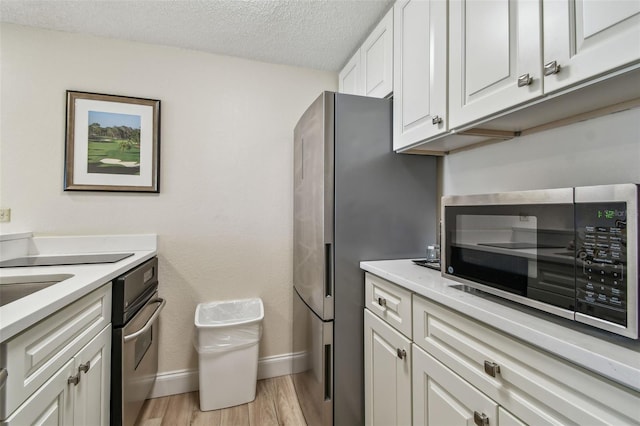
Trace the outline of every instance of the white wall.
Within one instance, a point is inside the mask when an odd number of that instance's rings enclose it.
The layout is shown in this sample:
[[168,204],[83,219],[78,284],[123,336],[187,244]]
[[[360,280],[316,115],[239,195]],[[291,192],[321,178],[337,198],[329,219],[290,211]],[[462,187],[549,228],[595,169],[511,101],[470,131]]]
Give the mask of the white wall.
[[[290,353],[292,254],[292,129],[307,106],[321,91],[337,89],[337,74],[264,63],[185,50],[2,24],[0,29],[1,95],[0,206],[12,209],[12,222],[2,226],[1,233],[31,230],[40,235],[144,233],[159,234],[160,292],[168,301],[162,318],[160,372],[196,368],[196,357],[191,342],[195,305],[205,301],[259,296],[265,303],[264,333],[259,355],[263,357]],[[63,192],[65,129],[65,93],[67,89],[148,98],[161,99],[161,194]]]
[[483,193],[518,190],[537,189],[619,183],[640,183],[640,108],[626,111],[515,139],[449,155],[443,159],[443,195]]

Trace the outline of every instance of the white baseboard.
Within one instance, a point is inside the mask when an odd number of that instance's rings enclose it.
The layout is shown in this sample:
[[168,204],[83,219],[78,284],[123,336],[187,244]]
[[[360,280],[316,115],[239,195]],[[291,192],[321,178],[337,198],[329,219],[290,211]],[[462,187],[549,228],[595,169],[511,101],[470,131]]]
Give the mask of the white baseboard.
[[[156,381],[149,398],[156,398],[171,395],[185,393],[195,391],[199,389],[198,369],[186,369],[170,372],[158,373]],[[285,354],[261,358],[258,362],[257,380],[291,374],[294,363],[299,364],[300,354]]]

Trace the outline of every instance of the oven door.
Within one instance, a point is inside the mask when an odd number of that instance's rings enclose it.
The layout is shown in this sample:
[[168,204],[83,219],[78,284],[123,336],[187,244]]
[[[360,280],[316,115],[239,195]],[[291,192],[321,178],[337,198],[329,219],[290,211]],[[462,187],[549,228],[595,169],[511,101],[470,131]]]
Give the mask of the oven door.
[[121,392],[121,407],[122,425],[127,426],[134,424],[144,402],[148,397],[155,382],[158,369],[158,317],[165,304],[165,300],[157,297],[157,291],[145,305],[122,329],[120,338],[121,356],[121,373],[119,379],[119,384]]
[[575,243],[573,190],[569,188],[540,191],[449,197],[443,197],[444,232],[443,237],[443,275],[484,291],[568,318],[572,319],[576,301],[575,286]]

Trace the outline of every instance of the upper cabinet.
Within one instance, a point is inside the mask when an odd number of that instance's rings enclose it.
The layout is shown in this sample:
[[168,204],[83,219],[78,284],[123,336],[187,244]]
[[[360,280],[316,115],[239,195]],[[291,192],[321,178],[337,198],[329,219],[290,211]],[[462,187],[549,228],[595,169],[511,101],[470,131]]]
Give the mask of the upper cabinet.
[[394,104],[393,121],[394,132],[393,149],[398,150],[439,134],[444,133],[447,129],[447,1],[401,0],[394,4]]
[[596,1],[580,0],[543,0],[544,47],[543,71],[545,92],[549,93],[639,60],[640,52],[640,2],[625,0]]
[[393,9],[391,9],[380,22],[365,41],[360,49],[363,91],[365,96],[383,98],[389,96],[393,91]]
[[450,2],[450,48],[449,52],[450,66],[449,121],[450,127],[454,128],[476,120],[493,113],[533,99],[542,95],[543,91],[541,72],[542,51],[541,46],[541,4],[539,0],[459,0]]
[[[437,84],[447,88],[448,117],[443,119],[444,127],[440,133],[416,133],[414,137],[404,139],[395,132],[394,150],[408,153],[443,154],[486,141],[505,140],[640,105],[640,2],[624,0],[598,1],[580,0],[429,0],[429,7],[444,3],[448,5],[448,82],[440,79]],[[420,119],[424,122],[429,114],[436,115],[435,109],[430,109],[434,93],[416,85],[411,89],[407,88],[408,71],[395,69],[394,114],[402,114],[401,133],[408,133],[411,124],[417,127]],[[435,80],[434,71],[438,69],[440,59],[426,66],[424,62],[418,74],[421,78]],[[395,40],[397,67],[411,68],[397,48],[406,40]],[[396,28],[395,37],[408,37],[405,30]],[[407,94],[420,98],[411,101],[412,109],[408,107]],[[407,1],[397,1],[395,14]],[[431,58],[439,57],[423,46],[422,52],[430,52]]]
[[339,92],[343,93],[374,97],[383,98],[389,96],[393,91],[393,10],[389,10],[354,55],[348,62],[339,74]]
[[361,70],[360,50],[358,50],[341,71],[339,74],[339,92],[342,93],[358,95],[362,95]]

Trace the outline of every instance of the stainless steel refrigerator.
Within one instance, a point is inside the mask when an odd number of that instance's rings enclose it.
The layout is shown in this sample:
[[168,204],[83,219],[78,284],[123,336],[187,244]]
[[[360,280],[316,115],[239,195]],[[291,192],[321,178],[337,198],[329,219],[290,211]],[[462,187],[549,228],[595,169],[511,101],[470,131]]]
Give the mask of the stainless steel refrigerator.
[[294,236],[293,377],[297,395],[308,424],[312,426],[331,424],[349,426],[364,424],[363,334],[364,274],[359,268],[359,261],[366,260],[424,257],[427,243],[436,241],[436,163],[433,157],[392,153],[392,101],[388,100],[324,92],[309,107],[298,122],[294,134]]

